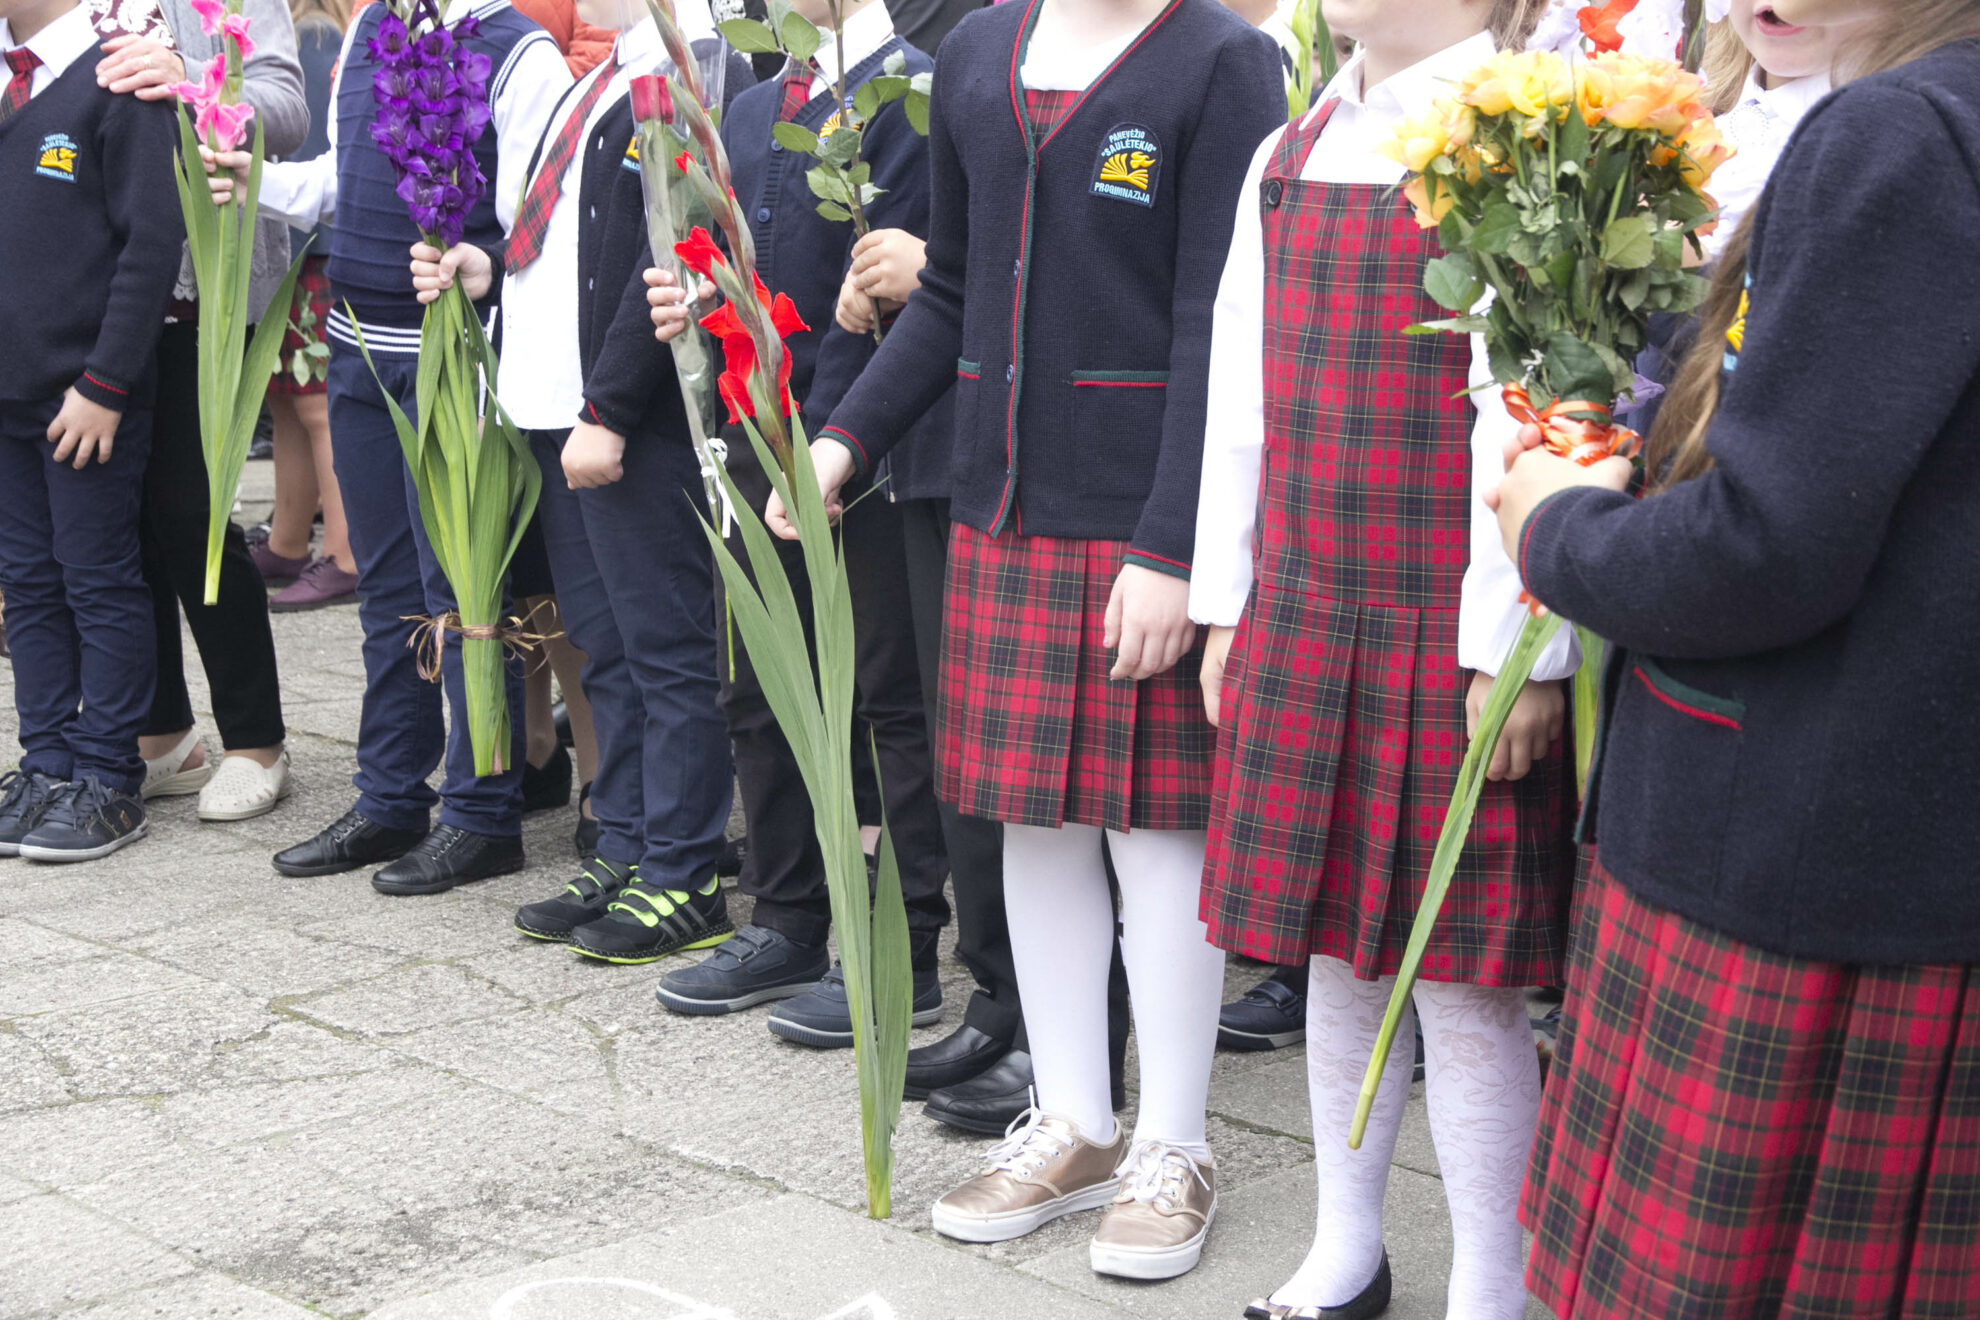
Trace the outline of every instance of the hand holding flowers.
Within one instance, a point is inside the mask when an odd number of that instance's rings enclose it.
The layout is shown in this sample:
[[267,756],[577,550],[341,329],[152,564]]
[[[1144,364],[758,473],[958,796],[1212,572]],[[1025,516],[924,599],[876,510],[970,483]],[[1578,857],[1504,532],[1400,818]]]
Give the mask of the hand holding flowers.
[[1634,470],[1629,459],[1616,455],[1587,466],[1556,454],[1547,447],[1546,436],[1539,426],[1528,424],[1506,446],[1507,475],[1500,485],[1485,496],[1486,505],[1497,515],[1506,552],[1517,563],[1520,538],[1528,518],[1545,499],[1564,490],[1580,487],[1604,488],[1620,492],[1627,490]]

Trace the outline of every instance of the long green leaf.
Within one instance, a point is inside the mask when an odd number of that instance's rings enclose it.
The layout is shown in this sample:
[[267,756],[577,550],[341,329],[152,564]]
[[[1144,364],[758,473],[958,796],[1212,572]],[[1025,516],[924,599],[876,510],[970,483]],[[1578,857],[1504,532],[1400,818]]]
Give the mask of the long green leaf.
[[1493,754],[1508,717],[1540,654],[1562,625],[1558,615],[1528,618],[1494,681],[1474,735],[1459,768],[1456,786],[1433,853],[1431,866],[1377,1041],[1363,1080],[1348,1140],[1350,1149],[1359,1149],[1396,1032],[1410,1000],[1435,924],[1465,844]]
[[1583,658],[1574,678],[1572,712],[1578,797],[1586,799],[1594,749],[1600,718],[1601,684],[1606,655],[1606,643],[1589,629],[1576,624],[1575,629]]

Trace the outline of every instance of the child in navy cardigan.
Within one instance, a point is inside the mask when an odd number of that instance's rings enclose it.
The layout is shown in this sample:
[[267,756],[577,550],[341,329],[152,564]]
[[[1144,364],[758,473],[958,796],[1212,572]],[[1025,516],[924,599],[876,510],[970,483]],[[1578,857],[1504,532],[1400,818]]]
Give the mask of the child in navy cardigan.
[[0,853],[58,862],[101,857],[144,835],[147,822],[138,794],[145,773],[136,742],[148,715],[155,675],[151,599],[139,567],[138,508],[149,443],[153,353],[178,268],[183,229],[171,175],[174,108],[108,92],[95,79],[96,36],[87,10],[75,3],[0,0],[0,38],[9,77],[0,94],[0,338],[0,592],[4,593],[23,756],[18,770],[0,779]]
[[1522,1214],[1536,1239],[1527,1282],[1539,1299],[1574,1320],[1693,1312],[1708,1298],[1716,1315],[1980,1315],[1980,821],[1969,801],[1980,771],[1975,558],[1980,552],[1980,348],[1971,320],[1980,298],[1980,38],[1980,5],[1827,0],[1800,6],[1852,23],[1842,74],[1940,43],[1934,52],[1844,86],[1809,111],[1721,262],[1696,346],[1666,398],[1650,443],[1651,495],[1632,500],[1627,462],[1579,468],[1518,444],[1496,500],[1503,540],[1536,598],[1614,644],[1584,827],[1600,858],[1584,894],[1560,1037]]
[[[813,1047],[851,1047],[850,1007],[826,951],[831,909],[809,798],[786,738],[776,723],[746,650],[738,646],[724,672],[722,704],[734,745],[749,840],[739,888],[754,900],[752,922],[733,945],[662,979],[657,991],[661,1004],[685,1014],[720,1014],[771,998],[784,998],[767,1023],[773,1034]],[[809,328],[789,337],[792,391],[813,434],[875,351],[872,338],[837,326],[832,311],[856,235],[851,224],[822,217],[806,177],[812,158],[786,149],[771,134],[780,120],[826,135],[844,118],[831,93],[841,42],[828,30],[810,68],[764,83],[739,96],[721,125],[737,192],[752,232],[759,274],[767,286],[790,297]],[[950,913],[942,890],[949,870],[936,801],[896,509],[882,497],[870,502],[872,515],[848,527],[845,545],[855,624],[858,716],[870,727],[879,758],[879,784],[900,867],[910,931],[916,1025],[930,1025],[942,1012],[936,940]],[[881,194],[867,207],[871,223],[926,232],[928,190],[927,146],[897,102],[882,107],[864,128],[861,153]],[[931,71],[932,61],[899,39],[881,0],[861,0],[840,7],[847,97],[898,56],[909,74]],[[761,511],[772,489],[740,427],[729,431],[728,468],[745,500]],[[796,12],[823,27],[832,21],[827,0],[796,0]],[[786,553],[784,565],[798,591],[806,590],[802,557]]]
[[[956,388],[950,583],[938,757],[939,789],[964,812],[1003,821],[1006,905],[1037,1083],[1038,1108],[984,1172],[933,1206],[937,1231],[975,1242],[1011,1239],[1068,1213],[1109,1204],[1090,1250],[1095,1270],[1130,1277],[1169,1278],[1194,1268],[1214,1214],[1216,1169],[1205,1140],[1205,1104],[1222,987],[1222,959],[1197,919],[1213,738],[1196,691],[1199,651],[1186,613],[1214,293],[1246,160],[1285,113],[1279,59],[1273,43],[1213,0],[1098,5],[1086,0],[1028,0],[971,14],[945,42],[931,108],[932,193],[928,260],[919,289],[812,449],[828,505],[851,476],[879,462],[947,389]],[[1140,1042],[1141,1106],[1133,1142],[1111,1113],[1107,1060],[1107,986],[1116,918],[1107,878],[1107,853],[1120,874],[1125,959]],[[771,525],[793,535],[779,505]]]
[[[671,355],[649,332],[642,272],[650,260],[641,173],[666,164],[639,158],[630,94],[632,78],[658,74],[668,61],[653,19],[614,0],[578,0],[579,19],[619,30],[610,57],[579,80],[552,114],[526,179],[527,195],[550,200],[540,251],[524,261],[511,251],[502,294],[509,323],[498,390],[509,415],[527,432],[544,477],[538,512],[564,627],[586,658],[583,682],[593,713],[600,759],[590,795],[600,834],[578,877],[550,897],[521,906],[514,921],[520,932],[603,962],[644,965],[679,950],[720,945],[734,930],[715,874],[732,797],[729,740],[718,710],[713,562],[698,516],[708,508]],[[412,281],[426,302],[458,276],[473,297],[487,292],[494,255],[466,241],[444,255],[425,245],[413,246]],[[712,43],[713,27],[705,7],[676,6],[686,36]],[[726,76],[730,94],[748,78],[747,65],[734,58]]]

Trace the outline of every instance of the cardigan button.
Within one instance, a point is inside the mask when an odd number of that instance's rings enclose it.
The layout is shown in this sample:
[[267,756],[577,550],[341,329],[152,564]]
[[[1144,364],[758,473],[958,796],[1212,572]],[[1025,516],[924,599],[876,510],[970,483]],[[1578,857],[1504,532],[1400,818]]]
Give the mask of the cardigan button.
[[1278,179],[1271,179],[1264,185],[1264,200],[1267,208],[1275,208],[1279,206],[1283,198],[1284,188],[1283,182]]
[[760,223],[768,223],[771,218],[771,211],[767,208],[760,208],[756,213],[755,219]]
[[784,150],[783,144],[773,139],[770,148],[773,152],[780,152]]
[[1012,365],[1007,365],[1006,378],[1008,384],[1014,381],[1014,364]]

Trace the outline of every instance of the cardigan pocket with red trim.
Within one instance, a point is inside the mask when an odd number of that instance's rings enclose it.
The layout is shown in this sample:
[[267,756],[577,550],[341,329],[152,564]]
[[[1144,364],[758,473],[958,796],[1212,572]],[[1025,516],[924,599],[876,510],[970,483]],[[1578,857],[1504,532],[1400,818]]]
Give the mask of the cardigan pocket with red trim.
[[1601,845],[1629,858],[1655,857],[1660,871],[1714,882],[1719,878],[1744,741],[1745,703],[1681,682],[1649,656],[1631,652],[1626,663],[1612,721],[1606,731],[1603,764],[1630,766],[1625,796],[1611,796],[1617,776],[1605,775],[1598,834]]
[[1151,487],[1160,450],[1170,372],[1164,371],[1074,370],[1067,379],[1071,396],[1068,441],[1076,447],[1075,478],[1080,493],[1112,499],[1145,499]]

